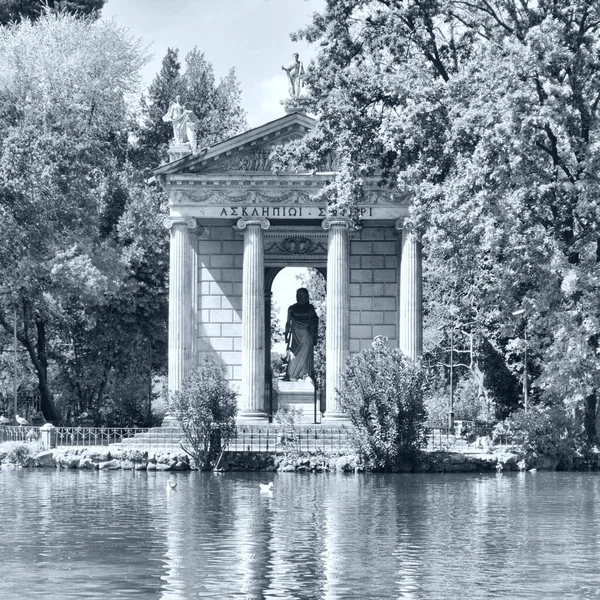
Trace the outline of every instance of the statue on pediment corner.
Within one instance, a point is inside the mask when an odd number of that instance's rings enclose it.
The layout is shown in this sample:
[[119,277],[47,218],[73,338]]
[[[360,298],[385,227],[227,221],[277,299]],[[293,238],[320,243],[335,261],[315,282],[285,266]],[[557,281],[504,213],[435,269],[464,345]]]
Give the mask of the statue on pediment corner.
[[173,136],[176,144],[184,144],[188,141],[193,152],[197,147],[197,128],[199,120],[193,111],[191,103],[186,102],[184,106],[181,102],[181,96],[177,95],[174,101],[171,102],[168,111],[161,119],[165,122],[171,122],[173,127]]
[[286,72],[288,79],[289,91],[291,99],[295,99],[299,97],[303,86],[304,71],[303,64],[299,59],[299,54],[294,52],[292,61],[287,67],[282,65],[282,69]]

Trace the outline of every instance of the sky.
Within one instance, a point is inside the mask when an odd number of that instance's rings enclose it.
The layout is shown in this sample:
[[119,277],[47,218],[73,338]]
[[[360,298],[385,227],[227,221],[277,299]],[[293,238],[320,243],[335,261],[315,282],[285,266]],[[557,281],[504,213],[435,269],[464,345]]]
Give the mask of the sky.
[[101,11],[104,19],[114,18],[119,25],[126,28],[145,45],[153,56],[142,72],[143,84],[146,88],[158,72],[168,47],[179,49],[179,58],[182,63],[187,52],[196,46],[213,65],[217,80],[225,76],[230,68],[234,67],[242,90],[242,105],[246,109],[249,128],[256,127],[286,114],[280,101],[287,97],[287,78],[280,66],[290,64],[293,52],[299,52],[300,60],[307,64],[317,51],[304,41],[292,42],[289,34],[309,24],[313,13],[322,9],[326,0],[108,0]]

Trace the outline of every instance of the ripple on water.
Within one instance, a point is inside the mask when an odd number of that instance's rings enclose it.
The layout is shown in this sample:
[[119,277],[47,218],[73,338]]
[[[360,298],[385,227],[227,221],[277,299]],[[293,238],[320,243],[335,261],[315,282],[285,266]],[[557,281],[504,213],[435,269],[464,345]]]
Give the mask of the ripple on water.
[[105,597],[174,600],[193,598],[412,598],[416,599],[491,598],[600,598],[600,516],[597,504],[600,481],[599,474],[557,473],[478,475],[403,475],[327,476],[271,475],[275,484],[273,495],[259,494],[258,483],[265,475],[179,473],[177,491],[165,493],[166,473],[29,470],[1,468],[0,473],[0,597],[4,600]]

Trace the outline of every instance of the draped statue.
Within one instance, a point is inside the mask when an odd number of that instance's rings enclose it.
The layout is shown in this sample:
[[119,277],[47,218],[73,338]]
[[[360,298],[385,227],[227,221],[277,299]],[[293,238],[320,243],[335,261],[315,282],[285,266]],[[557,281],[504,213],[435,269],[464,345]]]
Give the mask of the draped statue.
[[177,95],[175,101],[171,102],[168,111],[162,118],[164,122],[171,122],[173,127],[173,133],[175,141],[178,144],[189,142],[193,152],[197,146],[197,128],[199,120],[193,111],[190,103],[181,104],[181,97]]
[[173,127],[173,133],[176,144],[183,144],[186,140],[186,134],[185,130],[186,128],[184,120],[184,108],[181,102],[181,97],[177,94],[175,101],[171,102],[168,111],[161,119],[165,122],[171,122]]
[[318,336],[318,324],[319,320],[313,305],[309,303],[309,294],[307,288],[299,288],[296,294],[297,302],[289,307],[285,331],[285,340],[288,352],[288,362],[284,381],[295,381],[307,375],[314,379],[314,349]]
[[293,61],[287,66],[289,67],[282,66],[282,70],[286,72],[288,79],[290,98],[299,98],[303,85],[304,71],[303,64],[299,59],[299,53],[293,53]]

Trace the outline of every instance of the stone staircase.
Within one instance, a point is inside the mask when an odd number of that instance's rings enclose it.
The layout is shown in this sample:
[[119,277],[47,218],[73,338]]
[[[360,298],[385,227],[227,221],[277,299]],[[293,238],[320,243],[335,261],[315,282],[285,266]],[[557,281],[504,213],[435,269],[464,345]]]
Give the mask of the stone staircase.
[[[314,452],[320,450],[326,452],[345,452],[349,450],[349,442],[347,425],[335,422],[327,425],[301,424],[295,428],[283,428],[275,423],[267,423],[263,425],[237,425],[237,436],[230,442],[228,450],[233,451],[268,452],[275,452],[282,449],[281,441],[295,436],[297,446],[302,451]],[[166,428],[154,428],[123,440],[121,446],[152,451],[172,451],[181,449],[180,442],[183,437],[181,430],[176,426]]]

